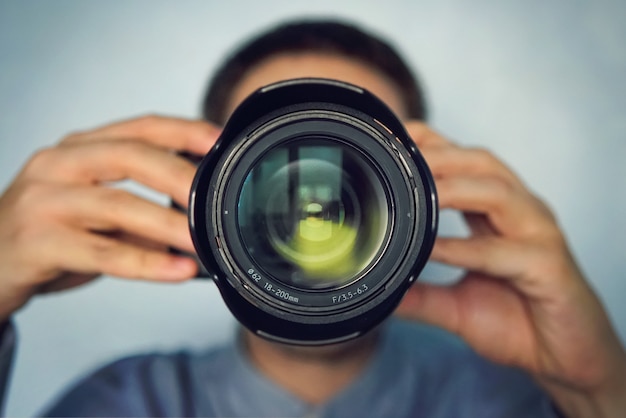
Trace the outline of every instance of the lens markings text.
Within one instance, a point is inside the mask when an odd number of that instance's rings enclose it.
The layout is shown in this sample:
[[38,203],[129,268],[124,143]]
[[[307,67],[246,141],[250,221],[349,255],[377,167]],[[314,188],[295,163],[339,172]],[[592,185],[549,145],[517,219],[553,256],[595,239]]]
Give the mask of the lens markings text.
[[[291,295],[287,292],[279,288],[275,288],[272,284],[266,281],[263,286],[264,290],[271,293],[280,298],[294,303],[299,303],[299,298]],[[256,273],[254,269],[248,269],[247,272],[250,277],[258,283],[262,280],[262,276]]]
[[361,295],[366,292],[370,288],[366,284],[362,284],[356,288],[356,289],[336,295],[332,296],[332,303],[340,303],[348,301],[356,297]]

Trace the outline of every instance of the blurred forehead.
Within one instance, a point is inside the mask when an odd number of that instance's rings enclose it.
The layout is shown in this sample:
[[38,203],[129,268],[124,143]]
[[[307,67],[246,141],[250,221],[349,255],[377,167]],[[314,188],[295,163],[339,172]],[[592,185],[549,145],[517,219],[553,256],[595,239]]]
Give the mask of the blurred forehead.
[[313,53],[300,53],[298,54],[282,54],[270,57],[248,71],[234,89],[227,105],[226,114],[230,115],[241,101],[258,88],[271,83],[288,79],[303,77],[318,77],[335,79],[348,82],[364,88],[376,95],[390,107],[402,120],[407,113],[400,94],[395,84],[385,76],[371,67],[359,61],[331,54]]

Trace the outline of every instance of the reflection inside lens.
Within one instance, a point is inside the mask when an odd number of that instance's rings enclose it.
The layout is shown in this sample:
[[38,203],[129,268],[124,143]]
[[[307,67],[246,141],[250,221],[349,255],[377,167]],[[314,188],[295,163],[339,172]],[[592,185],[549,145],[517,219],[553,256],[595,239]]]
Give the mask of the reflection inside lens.
[[252,260],[266,273],[288,285],[304,289],[330,288],[349,283],[373,262],[383,244],[388,221],[388,207],[383,186],[375,170],[360,152],[350,147],[326,140],[296,140],[274,148],[261,157],[247,175],[240,193],[238,205],[238,224],[242,240]]

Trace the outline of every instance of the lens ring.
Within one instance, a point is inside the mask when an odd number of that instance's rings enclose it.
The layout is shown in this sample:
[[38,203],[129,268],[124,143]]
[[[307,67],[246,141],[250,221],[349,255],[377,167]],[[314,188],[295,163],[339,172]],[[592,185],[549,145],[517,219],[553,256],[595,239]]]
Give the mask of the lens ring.
[[[404,282],[398,278],[411,272],[412,260],[420,256],[420,251],[412,252],[410,248],[419,248],[429,218],[419,216],[418,205],[424,205],[429,201],[422,187],[418,187],[405,169],[406,164],[413,165],[411,158],[403,163],[392,143],[395,139],[378,127],[375,120],[373,125],[365,123],[366,119],[352,116],[349,109],[338,113],[335,106],[332,110],[296,111],[292,108],[288,115],[281,109],[268,116],[268,122],[247,133],[245,138],[234,138],[232,144],[215,163],[219,169],[213,172],[211,180],[214,199],[206,202],[213,208],[205,212],[205,223],[213,225],[214,236],[209,243],[218,243],[212,247],[216,258],[222,269],[234,273],[223,276],[235,289],[243,285],[241,296],[250,297],[250,302],[275,315],[296,315],[299,321],[308,321],[305,316],[312,315],[344,314],[357,315],[351,307],[377,301],[377,295],[383,291],[393,291]],[[355,281],[343,287],[320,290],[307,290],[288,288],[263,270],[264,266],[258,264],[250,258],[243,244],[237,226],[237,205],[241,187],[250,168],[264,152],[282,142],[302,136],[303,132],[333,134],[336,141],[345,143],[362,153],[380,173],[387,199],[390,203],[388,216],[390,227],[384,239],[384,248],[369,269],[365,270]],[[277,297],[277,292],[285,297]]]

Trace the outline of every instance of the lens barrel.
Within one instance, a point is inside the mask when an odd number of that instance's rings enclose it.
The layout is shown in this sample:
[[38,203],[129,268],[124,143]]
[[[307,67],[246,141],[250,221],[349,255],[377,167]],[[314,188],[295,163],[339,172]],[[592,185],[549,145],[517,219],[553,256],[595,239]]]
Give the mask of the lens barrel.
[[262,337],[291,344],[320,345],[340,342],[359,336],[376,326],[394,310],[405,292],[421,271],[432,249],[437,229],[438,209],[433,178],[421,155],[400,122],[380,100],[360,87],[329,79],[296,79],[273,84],[256,91],[235,110],[214,147],[200,163],[191,191],[189,209],[190,230],[199,259],[216,283],[229,309],[242,324]]

